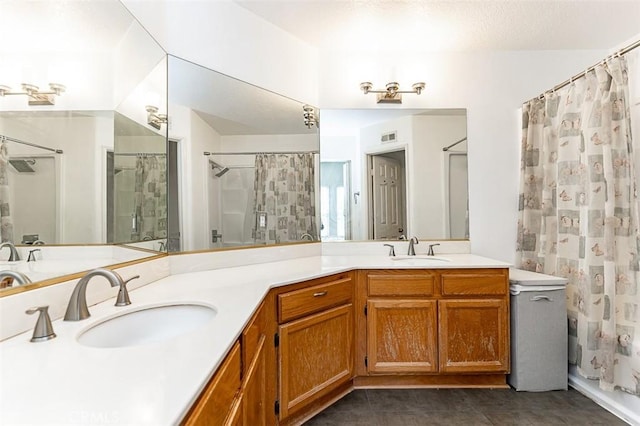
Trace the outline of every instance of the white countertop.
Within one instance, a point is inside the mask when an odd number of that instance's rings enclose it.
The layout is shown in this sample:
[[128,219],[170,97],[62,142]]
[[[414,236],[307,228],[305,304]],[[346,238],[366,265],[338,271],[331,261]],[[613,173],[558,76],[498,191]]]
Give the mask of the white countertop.
[[[286,285],[354,269],[429,268],[507,268],[509,264],[469,254],[436,256],[450,260],[427,266],[428,260],[391,260],[385,256],[317,256],[239,267],[172,275],[130,292],[132,304],[124,308],[113,307],[114,299],[90,307],[91,318],[77,322],[54,321],[53,326],[58,338],[42,343],[30,343],[31,331],[0,343],[0,424],[31,424],[64,425],[97,423],[110,424],[152,425],[174,424],[181,420],[215,371],[270,288]],[[173,304],[177,302],[192,302],[213,306],[218,312],[214,319],[197,330],[163,342],[131,347],[107,349],[82,346],[75,340],[81,332],[107,317],[156,305]]]

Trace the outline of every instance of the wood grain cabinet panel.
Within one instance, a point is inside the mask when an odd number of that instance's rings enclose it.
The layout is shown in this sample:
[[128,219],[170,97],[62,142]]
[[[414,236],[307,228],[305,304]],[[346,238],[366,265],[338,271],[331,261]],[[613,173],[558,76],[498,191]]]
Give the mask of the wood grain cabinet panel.
[[470,299],[466,300],[439,300],[439,357],[440,373],[497,372],[509,372],[509,353],[508,308],[507,301],[503,299]]
[[443,272],[441,276],[442,286],[442,296],[494,296],[507,295],[509,287],[507,270],[495,270],[491,269],[487,270],[472,270],[474,269],[451,272]]
[[267,415],[268,410],[267,389],[267,372],[265,342],[267,337],[263,334],[259,341],[251,363],[248,367],[243,382],[242,396],[243,398],[242,414],[243,424],[249,426],[268,426]]
[[376,297],[391,296],[395,297],[410,296],[432,296],[434,293],[436,278],[435,274],[425,272],[408,274],[405,270],[401,273],[369,274],[367,279],[368,281],[368,295],[371,297]]
[[407,373],[424,373],[437,371],[437,329],[436,314],[437,304],[436,300],[422,300],[370,299],[367,304],[368,316],[368,371],[372,374]]
[[241,361],[240,344],[236,343],[231,350],[216,373],[182,424],[189,426],[204,425],[218,426],[219,425],[231,425],[237,413],[240,395],[241,375]]
[[313,313],[321,311],[331,307],[351,302],[353,295],[353,285],[350,277],[344,278],[310,287],[284,293],[278,296],[279,316],[279,322],[282,323]]
[[352,378],[353,370],[353,304],[347,304],[287,323],[279,327],[280,342],[279,347],[280,385],[280,418],[285,419]]

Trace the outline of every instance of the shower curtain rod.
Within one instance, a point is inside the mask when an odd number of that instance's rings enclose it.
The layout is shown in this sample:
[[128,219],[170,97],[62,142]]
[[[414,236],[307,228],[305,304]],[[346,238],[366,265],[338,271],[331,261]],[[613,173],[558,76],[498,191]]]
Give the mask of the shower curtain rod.
[[538,99],[542,100],[546,93],[553,92],[562,88],[572,83],[576,80],[584,76],[588,73],[593,70],[599,65],[605,63],[607,59],[612,59],[612,58],[621,56],[639,47],[640,47],[640,40],[639,40],[619,50],[608,56],[601,61],[589,67],[585,70],[573,76],[559,84],[537,96],[530,100]]
[[204,154],[205,156],[214,155],[249,155],[272,154],[304,154],[308,153],[315,154],[319,154],[319,151],[293,151],[285,152],[287,151],[279,152],[270,152],[266,151],[256,152],[209,152],[205,151]]
[[451,148],[467,140],[467,137],[465,137],[461,139],[448,146],[442,148],[443,151],[447,151]]
[[27,145],[33,147],[39,148],[44,150],[51,151],[58,154],[62,154],[63,150],[51,148],[36,144],[9,137],[2,135],[0,135],[0,142],[6,141],[15,142],[15,143]]
[[167,154],[165,153],[116,153],[114,152],[113,156],[164,156]]

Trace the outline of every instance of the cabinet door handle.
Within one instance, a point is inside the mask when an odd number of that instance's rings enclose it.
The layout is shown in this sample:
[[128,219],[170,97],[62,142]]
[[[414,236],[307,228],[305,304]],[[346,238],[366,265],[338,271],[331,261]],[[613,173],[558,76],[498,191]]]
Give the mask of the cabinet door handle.
[[320,291],[322,292],[317,292],[313,294],[313,297],[321,297],[327,295],[328,291]]
[[534,301],[539,301],[543,300],[552,302],[554,300],[548,296],[540,295],[538,295],[533,297],[529,300]]

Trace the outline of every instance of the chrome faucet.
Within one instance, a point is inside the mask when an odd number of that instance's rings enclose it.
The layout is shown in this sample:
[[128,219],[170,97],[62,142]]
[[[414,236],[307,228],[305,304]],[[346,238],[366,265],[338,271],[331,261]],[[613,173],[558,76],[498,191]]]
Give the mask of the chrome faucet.
[[418,237],[412,237],[409,241],[408,251],[408,255],[410,256],[414,256],[416,255],[414,245],[420,244],[417,238]]
[[303,233],[300,238],[300,240],[306,240],[313,241],[313,236],[311,234],[307,233]]
[[90,317],[86,299],[86,288],[89,281],[95,276],[103,276],[109,281],[112,287],[120,286],[115,306],[125,306],[131,304],[126,286],[127,282],[140,277],[137,275],[125,280],[116,272],[108,269],[98,268],[89,272],[82,278],[78,282],[70,298],[66,313],[64,319],[66,321],[77,321],[86,319]]
[[6,278],[12,278],[16,281],[21,285],[29,284],[33,282],[28,278],[28,276],[23,273],[18,271],[8,270],[2,270],[4,271],[0,271],[0,281],[4,280]]
[[10,255],[9,256],[8,261],[17,261],[21,260],[18,252],[13,243],[9,242],[4,242],[0,244],[0,250],[5,247],[9,247],[10,251]]

